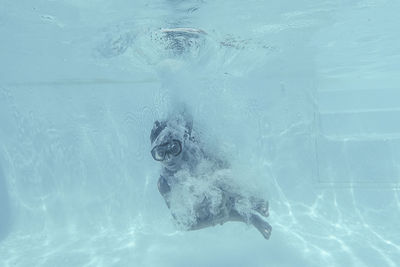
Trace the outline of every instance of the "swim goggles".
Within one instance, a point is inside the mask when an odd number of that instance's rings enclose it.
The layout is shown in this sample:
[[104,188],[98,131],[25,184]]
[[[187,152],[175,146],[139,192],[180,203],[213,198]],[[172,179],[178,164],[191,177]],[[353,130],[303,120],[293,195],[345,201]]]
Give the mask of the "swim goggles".
[[165,160],[166,155],[178,156],[182,151],[182,145],[180,141],[175,139],[172,139],[172,140],[163,144],[155,146],[151,151],[152,157],[157,161],[161,161]]

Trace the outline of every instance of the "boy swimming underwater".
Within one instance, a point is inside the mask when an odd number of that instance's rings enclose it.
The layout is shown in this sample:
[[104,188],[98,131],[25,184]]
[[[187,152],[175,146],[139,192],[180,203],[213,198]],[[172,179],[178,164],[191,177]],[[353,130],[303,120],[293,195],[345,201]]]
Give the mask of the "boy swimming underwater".
[[[152,158],[162,164],[162,169],[158,184],[158,188],[175,220],[179,220],[178,215],[175,211],[177,195],[182,193],[194,196],[188,213],[193,217],[185,224],[186,230],[196,230],[231,221],[238,221],[251,224],[262,234],[264,238],[269,239],[271,234],[272,228],[265,219],[269,216],[268,207],[268,201],[255,197],[245,197],[228,182],[219,176],[214,174],[228,168],[227,164],[205,152],[203,148],[195,137],[191,120],[187,120],[183,116],[179,115],[173,118],[161,122],[155,121],[150,137],[152,147],[151,152]],[[211,183],[207,186],[184,186],[189,179],[199,181],[205,177],[212,177]],[[181,198],[181,203],[188,200]],[[207,166],[206,172],[203,165]]]

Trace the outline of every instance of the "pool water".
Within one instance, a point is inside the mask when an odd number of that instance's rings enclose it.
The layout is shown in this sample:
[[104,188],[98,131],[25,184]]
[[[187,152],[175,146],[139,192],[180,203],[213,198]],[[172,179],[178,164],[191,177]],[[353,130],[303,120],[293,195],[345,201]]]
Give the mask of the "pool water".
[[[164,0],[18,1],[0,0],[0,222],[0,266],[138,266],[142,267],[165,266],[398,266],[400,255],[400,39],[398,33],[400,2],[393,0],[326,1],[273,1],[251,0],[246,1]],[[210,150],[228,160],[237,183],[262,193],[269,200],[272,235],[268,242],[251,226],[235,222],[190,232],[179,230],[156,187],[161,167],[151,158],[149,136],[154,120],[164,117],[182,102],[192,111],[195,127]]]

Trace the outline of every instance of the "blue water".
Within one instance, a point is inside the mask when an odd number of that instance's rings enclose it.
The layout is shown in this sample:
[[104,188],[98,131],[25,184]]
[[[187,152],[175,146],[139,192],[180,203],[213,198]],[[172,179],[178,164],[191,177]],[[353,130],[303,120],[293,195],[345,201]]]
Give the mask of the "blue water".
[[[328,1],[273,1],[251,0],[246,1],[162,0],[21,1],[0,0],[0,266],[121,266],[160,267],[201,266],[398,266],[400,255],[400,38],[398,33],[400,2],[392,0]],[[156,186],[161,167],[151,159],[149,135],[154,120],[163,117],[179,103],[185,103],[192,112],[196,127],[211,150],[225,156],[239,182],[261,191],[271,204],[269,222],[273,228],[271,239],[267,241],[252,227],[241,223],[231,223],[191,232],[178,231]]]

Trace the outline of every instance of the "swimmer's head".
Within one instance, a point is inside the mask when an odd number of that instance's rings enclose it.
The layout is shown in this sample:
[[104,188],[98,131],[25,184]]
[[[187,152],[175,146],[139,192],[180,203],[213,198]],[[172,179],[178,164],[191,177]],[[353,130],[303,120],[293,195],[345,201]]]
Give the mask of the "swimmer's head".
[[184,150],[185,142],[187,138],[186,128],[176,121],[174,120],[160,122],[158,121],[155,122],[152,130],[150,135],[150,139],[152,144],[151,154],[154,160],[159,161],[166,167],[171,170],[178,169],[181,163],[182,151]]

